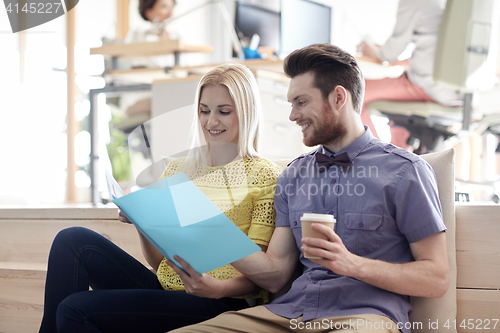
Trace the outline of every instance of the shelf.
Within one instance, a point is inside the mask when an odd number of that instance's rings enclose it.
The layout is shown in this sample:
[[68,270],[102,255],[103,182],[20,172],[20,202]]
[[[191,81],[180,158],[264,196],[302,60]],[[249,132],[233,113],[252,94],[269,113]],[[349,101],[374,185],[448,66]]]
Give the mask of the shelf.
[[121,44],[110,44],[95,48],[90,48],[90,55],[97,54],[114,57],[135,57],[154,56],[170,54],[177,52],[183,53],[200,52],[212,52],[214,47],[206,45],[199,46],[182,44],[177,40],[160,40],[162,41]]

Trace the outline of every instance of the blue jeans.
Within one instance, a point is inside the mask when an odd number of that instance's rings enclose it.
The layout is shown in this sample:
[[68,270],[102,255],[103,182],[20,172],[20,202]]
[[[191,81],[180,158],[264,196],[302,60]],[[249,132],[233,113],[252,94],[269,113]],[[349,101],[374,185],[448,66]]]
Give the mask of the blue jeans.
[[238,310],[249,307],[244,299],[225,298],[217,300],[190,295],[182,291],[164,291],[155,274],[135,259],[106,238],[91,230],[79,226],[61,230],[53,242],[49,257],[45,290],[44,313],[40,332],[76,333],[83,332],[165,332],[209,319],[229,310]]

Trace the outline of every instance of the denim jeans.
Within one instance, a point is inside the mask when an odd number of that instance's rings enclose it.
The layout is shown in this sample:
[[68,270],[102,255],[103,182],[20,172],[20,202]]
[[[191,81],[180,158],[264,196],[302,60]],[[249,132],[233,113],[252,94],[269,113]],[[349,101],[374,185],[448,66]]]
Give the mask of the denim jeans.
[[81,227],[72,227],[60,231],[53,242],[49,257],[45,290],[44,313],[40,331],[44,333],[65,332],[77,333],[82,332],[134,332],[166,332],[173,329],[197,323],[212,318],[225,311],[242,309],[248,307],[247,302],[242,299],[225,298],[217,300],[190,295],[182,291],[167,291],[163,289],[154,273],[106,238],[91,230]]

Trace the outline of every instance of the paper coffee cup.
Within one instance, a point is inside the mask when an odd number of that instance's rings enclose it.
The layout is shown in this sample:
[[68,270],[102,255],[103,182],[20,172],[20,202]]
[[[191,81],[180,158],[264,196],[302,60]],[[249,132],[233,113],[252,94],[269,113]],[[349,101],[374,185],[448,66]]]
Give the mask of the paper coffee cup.
[[[312,223],[319,223],[330,227],[333,231],[336,221],[333,215],[328,214],[324,214],[304,213],[302,217],[300,218],[301,222],[302,232],[302,238],[307,237],[318,238],[327,240],[326,235],[311,228]],[[304,252],[304,257],[310,259],[322,259],[319,257],[311,256]]]

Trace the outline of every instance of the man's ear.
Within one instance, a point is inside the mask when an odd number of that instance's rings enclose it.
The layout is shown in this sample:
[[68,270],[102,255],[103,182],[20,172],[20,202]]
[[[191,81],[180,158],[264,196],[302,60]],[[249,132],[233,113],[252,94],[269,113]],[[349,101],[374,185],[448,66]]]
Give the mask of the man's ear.
[[331,92],[328,99],[332,107],[338,110],[342,109],[346,104],[347,103],[349,94],[347,90],[342,86],[338,85]]

